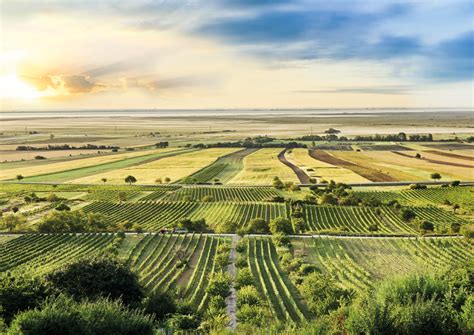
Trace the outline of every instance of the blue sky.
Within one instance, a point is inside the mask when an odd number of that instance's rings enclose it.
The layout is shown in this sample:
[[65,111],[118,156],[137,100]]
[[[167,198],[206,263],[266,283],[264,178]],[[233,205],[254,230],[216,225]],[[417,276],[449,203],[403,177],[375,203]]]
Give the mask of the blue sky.
[[[474,69],[474,5],[472,1],[303,1],[238,0],[178,1],[7,1],[2,2],[3,60],[4,83],[11,79],[12,65],[19,81],[25,81],[29,88],[18,85],[18,94],[7,97],[9,107],[24,106],[105,106],[117,101],[128,106],[165,108],[304,107],[368,107],[387,106],[404,107],[436,105],[443,106],[472,106],[472,81]],[[20,91],[36,90],[37,98],[22,102]]]

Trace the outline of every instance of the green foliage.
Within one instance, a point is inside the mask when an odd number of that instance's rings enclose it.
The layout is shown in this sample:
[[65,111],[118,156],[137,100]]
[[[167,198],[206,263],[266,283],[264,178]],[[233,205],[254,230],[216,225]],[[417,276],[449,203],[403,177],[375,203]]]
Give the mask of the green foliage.
[[255,284],[254,278],[249,268],[243,268],[238,270],[236,281],[236,288],[253,285]]
[[408,208],[403,208],[400,214],[401,218],[405,221],[410,221],[416,217],[416,214],[412,209]]
[[287,219],[282,217],[278,217],[270,222],[269,227],[270,231],[272,234],[276,234],[280,233],[288,235],[292,233],[293,233],[291,222]]
[[137,182],[137,179],[133,176],[130,175],[126,177],[125,180],[126,183],[131,184]]
[[156,319],[161,320],[177,311],[177,306],[174,297],[170,293],[166,292],[159,292],[155,291],[144,299],[143,304],[144,311],[148,314],[153,315]]
[[264,234],[269,233],[269,225],[267,221],[262,218],[254,218],[248,223],[248,227],[247,229],[248,233],[259,234]]
[[284,188],[284,184],[283,183],[280,179],[279,177],[275,176],[273,180],[273,187],[279,190],[282,190]]
[[168,318],[166,322],[166,327],[174,331],[181,331],[194,330],[198,328],[200,324],[200,321],[198,316],[197,315],[189,314],[175,314]]
[[51,292],[47,285],[41,279],[22,276],[9,276],[7,275],[0,278],[0,316],[6,323],[10,323],[14,316],[19,312],[38,307],[46,298]]
[[341,306],[348,300],[350,296],[348,292],[338,287],[334,281],[326,275],[314,272],[304,278],[302,283],[299,286],[299,290],[302,296],[305,297],[310,311],[317,316],[321,316],[339,308]]
[[425,220],[419,223],[419,229],[424,232],[431,231],[431,232],[434,231],[434,226],[432,222]]
[[228,274],[223,272],[215,272],[210,276],[208,285],[205,291],[211,296],[220,296],[226,298],[230,293],[231,284],[232,280]]
[[142,335],[153,334],[153,319],[139,311],[133,310],[129,310],[118,301],[112,301],[105,299],[100,299],[94,302],[85,301],[79,303],[69,298],[61,296],[59,298],[49,301],[40,309],[36,309],[23,312],[16,317],[11,326],[8,333],[14,335],[57,335],[90,334]]
[[103,232],[107,231],[109,232],[117,230],[117,224],[104,215],[99,213],[85,213],[81,211],[52,211],[45,215],[38,224],[37,227],[38,232],[45,233],[76,232]]
[[[238,323],[250,325],[254,327],[263,328],[268,324],[271,317],[268,309],[255,305],[250,305],[244,304],[238,307],[237,314]],[[253,328],[253,333],[257,329]]]
[[123,264],[113,259],[104,257],[99,257],[88,259],[81,259],[67,265],[47,275],[46,281],[59,291],[72,296],[77,300],[86,299],[96,299],[100,297],[109,297],[113,299],[120,299],[127,305],[138,305],[141,301],[143,296],[142,289],[138,281],[137,275],[133,273]]
[[335,196],[331,193],[324,193],[320,198],[320,204],[325,205],[336,205],[338,204],[338,200],[336,196]]
[[17,213],[19,214],[7,214],[2,217],[2,226],[10,231],[19,230],[21,230],[23,226],[26,222],[26,218],[24,215]]
[[238,306],[247,305],[253,306],[261,304],[261,300],[259,294],[259,293],[255,287],[255,286],[250,285],[246,285],[239,288],[238,292],[237,297]]
[[184,218],[171,225],[172,227],[176,228],[187,229],[190,231],[204,231],[208,229],[205,219],[193,220],[186,218]]
[[469,224],[467,225],[463,225],[460,230],[461,234],[466,238],[469,239],[473,239],[474,237],[474,224]]
[[69,211],[71,210],[69,206],[62,202],[57,206],[54,208],[58,211]]
[[226,221],[216,227],[216,229],[215,229],[217,233],[235,233],[239,227],[238,224],[232,221]]

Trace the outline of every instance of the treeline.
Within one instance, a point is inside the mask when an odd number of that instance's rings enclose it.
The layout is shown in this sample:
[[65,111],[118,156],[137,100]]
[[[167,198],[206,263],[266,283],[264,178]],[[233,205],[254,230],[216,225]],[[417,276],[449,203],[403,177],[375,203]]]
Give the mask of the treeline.
[[380,135],[378,134],[374,135],[360,136],[356,136],[351,139],[346,138],[348,137],[342,136],[338,137],[337,135],[332,134],[324,136],[314,135],[308,135],[297,138],[294,140],[307,141],[389,141],[406,142],[404,141],[417,142],[432,142],[433,138],[432,134],[421,135],[419,134],[408,135],[403,132],[396,134]]
[[97,150],[110,150],[117,149],[121,148],[118,146],[98,145],[88,144],[80,146],[73,146],[66,144],[62,144],[60,145],[49,145],[40,147],[28,146],[23,145],[17,146],[16,151],[34,151],[57,150],[82,150],[86,149]]
[[[196,148],[226,148],[231,147],[254,148],[279,148],[284,147],[289,149],[292,148],[307,148],[306,144],[299,143],[295,141],[285,142],[274,142],[275,138],[264,136],[259,136],[252,138],[246,138],[246,139],[234,142],[221,142],[205,144],[201,143],[196,144],[191,147]],[[191,146],[189,143],[188,146]]]

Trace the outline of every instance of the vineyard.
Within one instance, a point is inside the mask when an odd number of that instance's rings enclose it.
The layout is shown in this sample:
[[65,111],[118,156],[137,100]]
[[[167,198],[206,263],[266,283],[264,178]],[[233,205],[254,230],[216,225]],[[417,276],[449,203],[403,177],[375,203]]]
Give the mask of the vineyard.
[[438,270],[457,264],[474,260],[474,249],[472,244],[462,239],[452,238],[439,239],[433,238],[373,238],[369,239],[357,238],[346,239],[324,238],[313,238],[311,242],[301,239],[295,244],[301,253],[305,254],[309,261],[315,264],[322,270],[334,276],[344,288],[363,289],[371,286],[375,281],[385,278],[411,273]]
[[197,201],[207,198],[207,201],[245,201],[249,202],[266,201],[270,200],[275,197],[283,195],[281,194],[283,193],[271,187],[197,187],[184,187],[172,193],[171,193],[164,198],[165,201],[182,201],[183,199],[187,199]]
[[248,238],[247,253],[249,267],[256,283],[258,290],[264,294],[265,299],[270,306],[273,316],[277,320],[282,320],[300,322],[309,319],[309,314],[303,302],[296,289],[279,265],[278,256],[274,246],[269,238]]

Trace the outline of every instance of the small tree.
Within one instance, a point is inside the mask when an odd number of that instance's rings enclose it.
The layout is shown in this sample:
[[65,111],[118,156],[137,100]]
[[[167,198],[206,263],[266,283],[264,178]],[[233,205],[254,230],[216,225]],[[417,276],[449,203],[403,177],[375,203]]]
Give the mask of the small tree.
[[127,199],[127,194],[125,192],[121,191],[118,194],[118,198],[120,202],[126,201]]
[[16,177],[17,180],[20,181],[25,178],[20,174],[19,173]]
[[456,213],[456,210],[460,208],[461,207],[457,204],[453,204],[452,209],[453,207],[453,212]]
[[426,221],[421,222],[419,228],[420,226],[420,230],[425,231],[431,231],[431,233],[434,229],[434,226],[432,222],[428,221],[424,220]]
[[443,177],[438,173],[432,173],[431,175],[431,179],[434,179],[432,180],[437,181],[441,179]]
[[133,183],[137,182],[137,180],[134,176],[130,175],[125,178],[125,182],[129,184],[130,186]]
[[107,182],[107,178],[103,177],[105,178],[101,178],[101,181],[105,184]]
[[287,219],[283,217],[278,217],[270,222],[269,227],[271,233],[274,234],[281,233],[289,235],[293,232],[291,222]]
[[273,182],[273,187],[275,187],[277,189],[282,189],[284,188],[284,184],[283,183],[279,178],[279,177],[275,176],[277,177],[274,177]]
[[3,226],[10,231],[12,231],[17,228],[21,227],[25,222],[26,224],[26,219],[23,215],[19,214],[15,215],[13,214],[10,214],[3,216]]
[[165,177],[164,179],[165,183],[168,183],[172,180],[168,177]]

